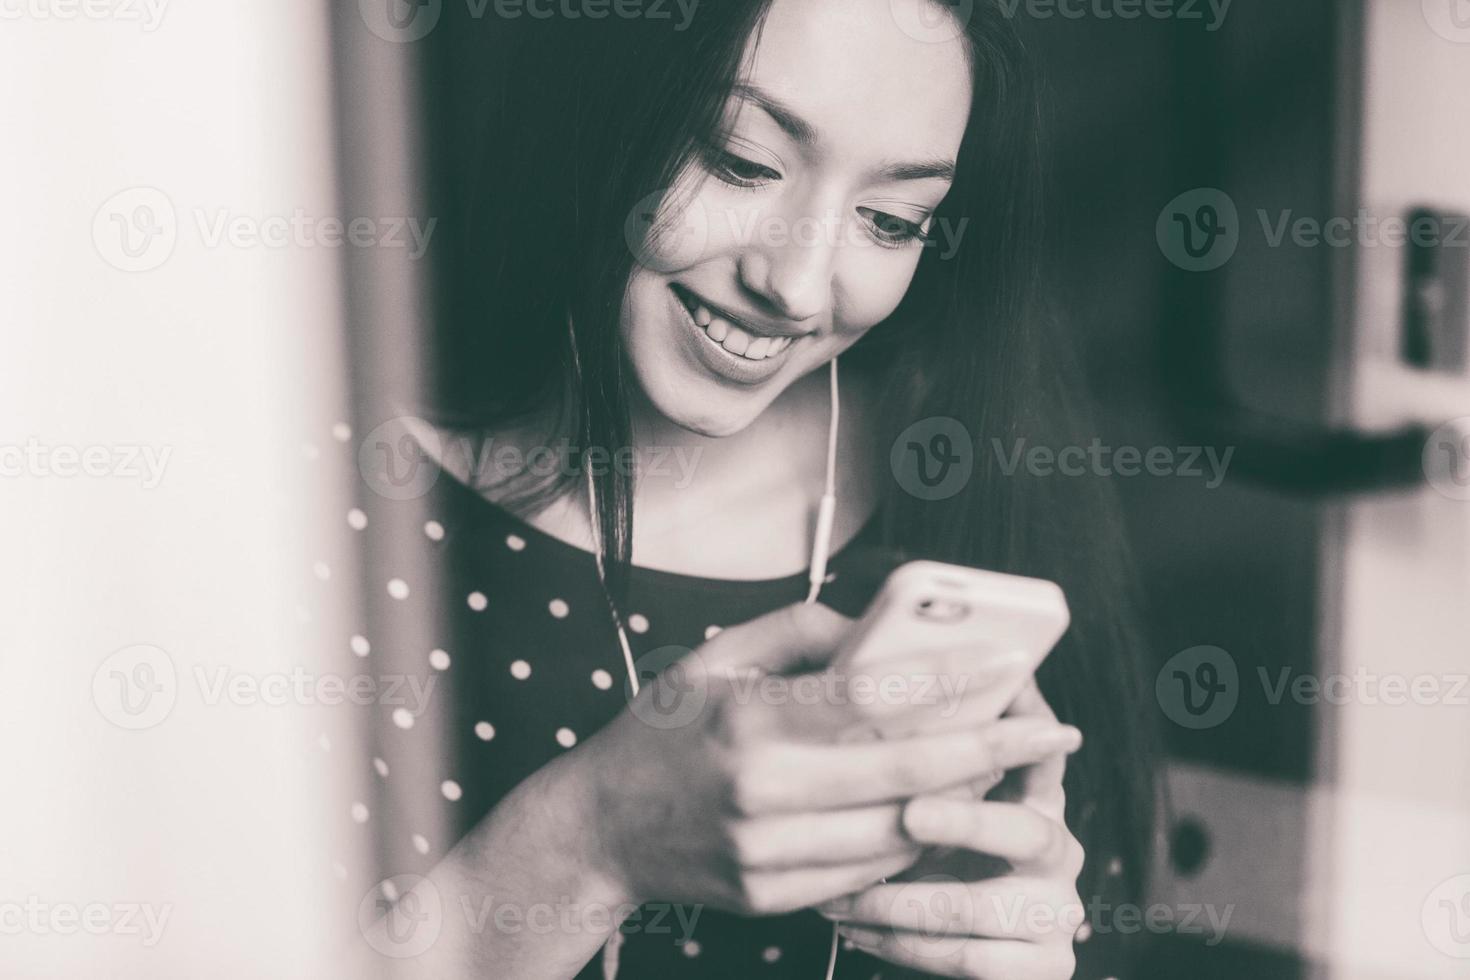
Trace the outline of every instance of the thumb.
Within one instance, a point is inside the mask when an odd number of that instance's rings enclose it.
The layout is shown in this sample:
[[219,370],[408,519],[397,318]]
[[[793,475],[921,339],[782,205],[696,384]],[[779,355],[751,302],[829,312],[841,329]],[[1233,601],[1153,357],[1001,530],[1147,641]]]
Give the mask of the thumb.
[[742,624],[725,629],[699,649],[698,654],[706,671],[738,671],[756,669],[768,673],[788,673],[804,667],[820,667],[825,665],[851,629],[854,621],[823,605],[814,603],[787,606]]

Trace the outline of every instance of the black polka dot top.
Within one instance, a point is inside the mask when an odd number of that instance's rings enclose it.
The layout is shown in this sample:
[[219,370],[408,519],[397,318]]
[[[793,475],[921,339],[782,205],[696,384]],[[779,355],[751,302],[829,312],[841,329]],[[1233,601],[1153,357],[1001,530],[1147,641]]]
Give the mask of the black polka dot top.
[[[350,887],[403,874],[425,874],[515,786],[553,758],[574,749],[622,710],[630,696],[624,659],[592,554],[543,533],[441,471],[424,497],[409,501],[390,500],[361,487],[347,525],[370,538],[368,580],[384,587],[368,589],[367,630],[389,636],[395,616],[433,611],[443,634],[424,638],[419,698],[383,699],[369,708],[370,755],[358,761],[375,792],[342,819],[344,833],[371,833],[379,867],[350,870]],[[832,934],[831,923],[812,911],[751,919],[707,908],[647,906],[623,924],[617,980],[824,980]],[[621,611],[634,660],[640,667],[667,662],[729,626],[805,599],[806,573],[759,581],[714,580],[634,567]],[[832,557],[820,600],[849,616],[858,616],[897,560],[878,546],[873,524]],[[916,975],[851,948],[839,953],[836,977],[889,980]],[[415,562],[431,564],[441,584],[433,596],[392,575],[410,548]],[[1116,974],[1109,957],[1092,966],[1082,943],[1078,977],[1103,978]],[[442,732],[447,758],[425,759],[423,731]],[[604,958],[599,953],[577,974],[578,980],[604,980]],[[351,636],[352,653],[364,657],[373,643],[367,634]]]

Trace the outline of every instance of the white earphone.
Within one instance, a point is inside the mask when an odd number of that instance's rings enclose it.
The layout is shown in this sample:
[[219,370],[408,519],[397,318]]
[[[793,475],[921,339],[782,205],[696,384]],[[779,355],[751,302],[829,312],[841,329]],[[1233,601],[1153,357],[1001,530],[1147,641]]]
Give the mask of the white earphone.
[[[835,514],[836,498],[835,476],[840,406],[837,357],[829,362],[830,411],[828,431],[824,491],[819,501],[808,572],[809,589],[804,603],[811,604],[817,600],[825,578]],[[636,697],[640,687],[630,645],[619,614],[609,593],[608,600],[632,694]],[[619,955],[625,936],[615,928],[603,948],[603,980],[616,980],[619,967]],[[595,486],[589,468],[587,475],[589,522],[592,529],[599,578],[606,586],[596,510]],[[839,946],[839,935],[834,924],[825,980],[832,980]]]

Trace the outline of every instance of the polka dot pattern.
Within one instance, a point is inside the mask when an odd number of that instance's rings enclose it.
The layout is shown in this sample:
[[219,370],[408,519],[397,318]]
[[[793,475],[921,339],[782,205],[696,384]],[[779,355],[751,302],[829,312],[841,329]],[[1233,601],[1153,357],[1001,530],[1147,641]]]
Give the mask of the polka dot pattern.
[[[626,667],[591,555],[487,504],[473,492],[442,476],[427,492],[403,502],[359,490],[354,508],[324,523],[349,552],[322,546],[309,568],[319,583],[335,579],[351,590],[365,573],[370,584],[360,619],[321,642],[346,671],[368,677],[395,673],[396,687],[379,686],[365,707],[375,727],[369,744],[308,729],[309,759],[318,766],[355,773],[358,799],[335,815],[353,848],[384,855],[395,872],[426,874],[515,786],[563,752],[574,752],[626,708]],[[701,979],[725,971],[760,980],[819,979],[825,965],[830,929],[806,916],[774,916],[737,923],[728,914],[705,910],[697,923],[668,915],[663,934],[628,933],[624,973]],[[637,569],[618,607],[634,661],[665,647],[692,649],[723,630],[802,599],[805,576],[734,586]],[[353,904],[371,889],[392,890],[336,848],[319,858]],[[837,976],[892,978],[879,962],[843,943]],[[842,600],[843,588],[857,594],[864,575],[837,575],[822,599],[848,615],[860,613],[867,597]],[[1076,936],[1078,963],[1085,963],[1113,941],[1084,926]],[[355,474],[356,446],[333,441],[324,452],[339,452]],[[304,596],[313,604],[329,601],[334,594],[313,583]],[[1118,878],[1123,868],[1103,850],[1099,868]],[[1077,971],[1078,980],[1100,980],[1108,971],[1099,968]],[[382,565],[363,567],[361,554]]]

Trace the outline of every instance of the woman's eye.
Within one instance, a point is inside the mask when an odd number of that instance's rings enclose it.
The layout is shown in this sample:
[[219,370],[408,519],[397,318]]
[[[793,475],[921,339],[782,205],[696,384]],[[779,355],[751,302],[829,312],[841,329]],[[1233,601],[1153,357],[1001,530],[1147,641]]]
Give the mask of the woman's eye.
[[924,239],[927,233],[921,224],[909,221],[887,213],[867,208],[858,208],[859,212],[867,219],[876,237],[881,244],[899,246]]
[[754,187],[766,182],[780,179],[780,174],[765,166],[723,150],[711,150],[709,154],[710,169],[716,176],[730,184],[743,187]]

